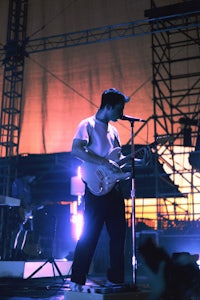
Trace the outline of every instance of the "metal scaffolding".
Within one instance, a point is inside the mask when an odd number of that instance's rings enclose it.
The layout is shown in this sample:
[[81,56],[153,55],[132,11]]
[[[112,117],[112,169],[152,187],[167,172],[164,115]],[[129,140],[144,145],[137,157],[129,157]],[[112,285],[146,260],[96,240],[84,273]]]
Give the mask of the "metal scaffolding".
[[15,0],[9,0],[9,11],[7,33],[7,41],[5,47],[5,53],[3,61],[4,67],[4,73],[2,94],[1,113],[0,140],[0,155],[7,158],[6,163],[1,168],[1,178],[3,182],[3,195],[8,195],[10,191],[11,168],[10,159],[13,155],[18,155],[18,151],[21,127],[21,119],[23,104],[23,79],[24,71],[25,49],[24,41],[26,40],[27,9],[27,0],[23,0],[19,1]]
[[[195,211],[195,194],[200,192],[200,186],[199,175],[188,162],[188,158],[191,151],[195,148],[198,135],[198,128],[200,125],[200,53],[199,49],[200,41],[200,14],[199,10],[194,11],[190,1],[183,3],[158,9],[154,7],[145,13],[150,19],[152,31],[152,62],[154,121],[154,128],[155,138],[160,138],[164,136],[169,137],[169,141],[158,152],[159,160],[167,169],[171,179],[179,186],[180,190],[185,195],[185,201],[178,202],[175,194],[173,200],[169,201],[168,195],[162,195],[156,181],[157,193],[157,214],[159,227],[162,227],[162,220],[169,219],[176,221],[177,216],[189,220],[194,220],[200,217],[199,212]],[[171,204],[175,209],[169,213],[166,207]],[[179,13],[172,17],[168,18],[171,11],[175,11]],[[162,21],[157,22],[156,16],[162,17]],[[182,24],[182,27],[175,28],[177,24]],[[159,176],[155,176],[157,182]],[[174,30],[169,30],[170,26]],[[196,204],[200,203],[199,199]],[[157,172],[157,167],[154,171]],[[160,31],[158,30],[159,25]]]

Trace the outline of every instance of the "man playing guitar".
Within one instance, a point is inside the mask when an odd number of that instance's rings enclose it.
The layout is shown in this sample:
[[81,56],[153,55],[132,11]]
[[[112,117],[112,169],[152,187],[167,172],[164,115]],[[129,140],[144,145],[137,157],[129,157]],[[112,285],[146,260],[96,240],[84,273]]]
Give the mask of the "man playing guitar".
[[[120,142],[118,133],[116,128],[108,122],[112,121],[115,122],[123,116],[124,106],[130,99],[117,89],[113,88],[104,91],[102,94],[101,104],[96,114],[80,122],[72,144],[72,154],[83,161],[82,178],[85,183],[85,192],[84,199],[85,203],[83,232],[76,246],[72,270],[70,287],[72,291],[83,291],[89,269],[100,234],[105,223],[110,241],[110,265],[107,271],[108,284],[122,284],[124,281],[124,264],[125,224],[125,207],[123,195],[117,177],[120,172],[119,167],[115,160],[110,159],[110,154],[115,149],[120,149]],[[122,179],[126,179],[132,173],[128,172],[123,176],[122,174]],[[141,164],[141,160],[135,159],[136,165]],[[118,151],[117,162],[121,157],[121,152]]]

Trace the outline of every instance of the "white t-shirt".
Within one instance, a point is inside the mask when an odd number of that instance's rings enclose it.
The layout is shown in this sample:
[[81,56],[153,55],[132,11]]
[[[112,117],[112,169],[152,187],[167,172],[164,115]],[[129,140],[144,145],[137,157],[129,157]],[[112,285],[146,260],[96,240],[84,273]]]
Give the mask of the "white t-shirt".
[[120,145],[119,137],[117,129],[114,126],[110,124],[106,124],[95,118],[97,117],[93,116],[92,116],[88,118],[81,121],[79,125],[76,133],[74,137],[74,139],[79,139],[87,141],[87,149],[93,152],[102,157],[107,157],[110,152],[111,152],[113,148],[121,146]]

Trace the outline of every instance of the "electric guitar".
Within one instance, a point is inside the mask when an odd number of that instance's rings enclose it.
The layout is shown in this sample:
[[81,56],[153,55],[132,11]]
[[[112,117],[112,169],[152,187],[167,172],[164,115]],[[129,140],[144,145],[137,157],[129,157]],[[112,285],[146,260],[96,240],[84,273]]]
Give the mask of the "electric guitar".
[[[107,193],[114,187],[115,183],[120,181],[129,179],[131,176],[131,172],[123,172],[123,167],[127,162],[131,162],[132,153],[120,159],[121,155],[121,149],[122,148],[118,147],[113,149],[110,153],[107,158],[113,162],[114,168],[110,168],[105,165],[99,165],[92,163],[88,162],[84,162],[81,166],[81,175],[82,179],[87,185],[92,194],[99,196],[105,195]],[[135,155],[145,150],[147,147],[142,147],[136,151],[135,150]],[[158,144],[158,140],[148,146],[149,149],[154,147]],[[170,138],[165,138],[158,139],[164,144]]]

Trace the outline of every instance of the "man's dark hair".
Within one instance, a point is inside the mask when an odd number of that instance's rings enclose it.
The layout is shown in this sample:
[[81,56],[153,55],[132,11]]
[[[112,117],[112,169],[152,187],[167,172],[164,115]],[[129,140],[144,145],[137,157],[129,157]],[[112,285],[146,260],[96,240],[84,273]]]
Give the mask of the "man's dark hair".
[[112,88],[105,90],[102,94],[101,104],[100,108],[102,108],[106,106],[107,104],[111,106],[111,107],[115,107],[117,104],[121,103],[125,103],[129,101],[130,99],[129,97],[124,95],[123,93],[118,90],[114,88]]

